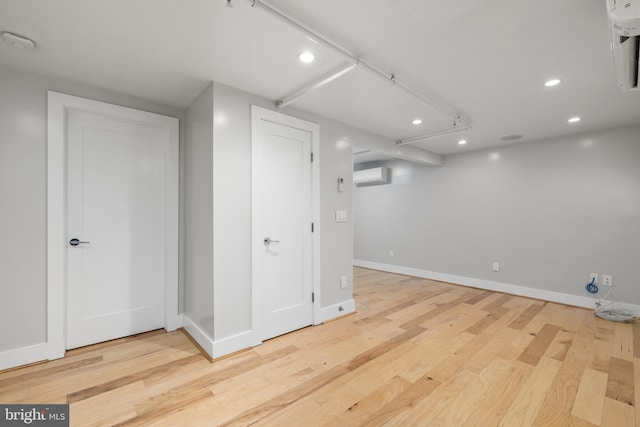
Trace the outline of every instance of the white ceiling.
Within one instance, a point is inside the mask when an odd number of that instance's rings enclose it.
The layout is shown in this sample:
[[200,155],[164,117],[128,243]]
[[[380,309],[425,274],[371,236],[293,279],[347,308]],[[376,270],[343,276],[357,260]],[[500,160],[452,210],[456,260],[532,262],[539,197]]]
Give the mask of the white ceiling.
[[[500,0],[468,0],[449,2],[426,0],[273,0],[269,1],[376,67],[421,93],[436,95],[470,118],[473,129],[463,133],[430,139],[414,145],[441,154],[447,154],[509,144],[500,138],[512,134],[525,135],[521,142],[640,122],[640,92],[623,93],[616,87],[611,57],[604,0],[548,0],[526,1]],[[1,0],[0,5],[0,31],[11,31],[35,39],[38,48],[31,52],[16,50],[0,42],[0,64],[84,83],[184,108],[212,79],[277,101],[349,63],[345,59],[269,14],[261,7],[251,8],[251,0],[233,0],[234,8],[225,7],[226,0],[90,0]],[[291,106],[319,114],[398,140],[447,127],[452,120],[360,67],[345,76],[303,97]],[[298,52],[311,49],[316,55],[316,62],[304,65],[297,60]],[[545,79],[559,76],[564,82],[555,88],[543,88]],[[570,125],[565,121],[574,114],[583,117],[579,124]],[[411,119],[423,117],[423,125],[412,126]],[[463,147],[456,143],[462,136],[470,142]]]

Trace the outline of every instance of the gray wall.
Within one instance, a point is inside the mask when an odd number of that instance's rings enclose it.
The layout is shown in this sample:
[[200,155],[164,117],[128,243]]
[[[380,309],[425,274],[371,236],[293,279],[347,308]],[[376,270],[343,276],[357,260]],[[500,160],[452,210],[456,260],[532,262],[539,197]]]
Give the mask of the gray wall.
[[184,263],[185,269],[184,278],[183,305],[184,313],[212,339],[214,335],[213,278],[214,269],[213,258],[213,132],[213,84],[209,84],[189,106],[186,112],[185,172],[185,240]]
[[[219,340],[251,329],[251,104],[275,110],[272,101],[214,82],[214,229],[216,234],[214,244],[214,287],[215,339]],[[325,307],[352,299],[352,258],[353,254],[352,185],[353,144],[360,145],[371,139],[382,140],[381,138],[337,122],[292,109],[285,109],[281,112],[320,124],[320,147],[321,249],[321,306]],[[348,210],[349,223],[335,223],[335,210]],[[345,178],[345,192],[337,192],[337,177]],[[347,276],[349,285],[345,290],[340,288],[340,278],[343,274]]]
[[46,338],[46,164],[47,90],[51,90],[162,114],[182,119],[185,115],[183,110],[117,93],[0,66],[0,352],[45,342]]
[[[632,126],[445,157],[445,167],[433,168],[402,161],[391,161],[386,164],[392,169],[393,184],[357,188],[355,196],[355,259],[402,266],[583,296],[589,273],[613,274],[615,292],[628,303],[640,304],[640,271],[638,264],[640,251],[640,126]],[[491,272],[492,261],[501,262],[501,272]]]

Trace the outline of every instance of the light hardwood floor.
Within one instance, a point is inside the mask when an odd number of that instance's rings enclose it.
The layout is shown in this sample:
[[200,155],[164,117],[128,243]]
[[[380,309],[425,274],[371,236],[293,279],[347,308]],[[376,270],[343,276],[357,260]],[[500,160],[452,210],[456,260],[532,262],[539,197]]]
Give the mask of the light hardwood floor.
[[612,323],[595,317],[591,311],[557,304],[415,278],[355,268],[356,314],[273,339],[250,350],[210,364],[181,332],[167,333],[158,331],[67,352],[65,359],[0,373],[0,403],[70,403],[72,426],[112,425],[207,426],[422,426],[640,426],[640,358],[640,325]]

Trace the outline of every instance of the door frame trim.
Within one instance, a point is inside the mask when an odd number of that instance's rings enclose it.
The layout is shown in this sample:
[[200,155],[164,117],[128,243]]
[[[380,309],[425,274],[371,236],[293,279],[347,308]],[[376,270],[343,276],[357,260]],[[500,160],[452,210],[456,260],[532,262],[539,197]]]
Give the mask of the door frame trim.
[[178,303],[178,270],[179,244],[178,240],[179,220],[178,188],[179,184],[179,119],[162,115],[51,91],[47,91],[47,104],[47,268],[47,350],[49,360],[63,357],[66,350],[66,193],[66,160],[67,154],[66,133],[66,117],[69,110],[94,113],[148,124],[165,132],[165,257],[165,329],[170,332],[181,326]]
[[[298,129],[311,133],[311,150],[314,157],[311,166],[311,197],[312,201],[311,218],[314,225],[314,231],[311,236],[312,244],[311,274],[312,280],[312,291],[315,296],[315,301],[312,305],[312,325],[322,324],[321,311],[321,278],[320,237],[321,233],[320,220],[320,125],[255,105],[251,105],[252,147],[252,166],[257,161],[253,147],[255,136],[260,122],[265,121]],[[252,262],[252,330],[257,345],[262,342],[260,327],[262,315],[262,294],[258,284],[258,275],[253,260]],[[257,213],[252,198],[252,249],[253,259],[258,256],[261,246],[257,232]],[[252,171],[252,188],[256,187],[256,175]]]

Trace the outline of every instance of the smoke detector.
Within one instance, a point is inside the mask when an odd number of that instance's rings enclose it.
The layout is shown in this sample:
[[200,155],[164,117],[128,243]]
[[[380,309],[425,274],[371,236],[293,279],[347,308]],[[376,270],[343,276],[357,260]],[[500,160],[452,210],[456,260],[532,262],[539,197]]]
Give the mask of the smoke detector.
[[26,37],[21,36],[7,31],[1,33],[2,40],[10,46],[21,49],[30,51],[35,49],[36,45],[34,41]]

